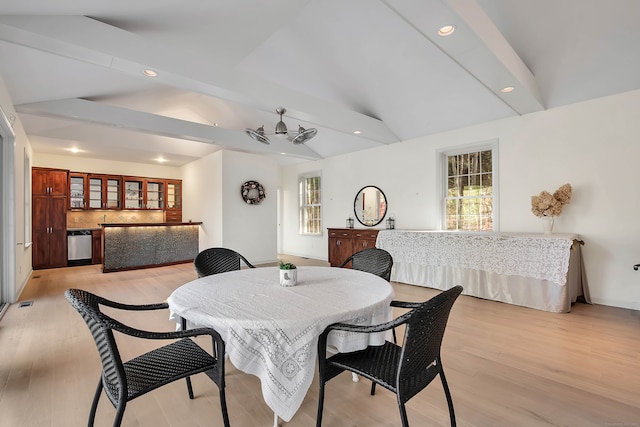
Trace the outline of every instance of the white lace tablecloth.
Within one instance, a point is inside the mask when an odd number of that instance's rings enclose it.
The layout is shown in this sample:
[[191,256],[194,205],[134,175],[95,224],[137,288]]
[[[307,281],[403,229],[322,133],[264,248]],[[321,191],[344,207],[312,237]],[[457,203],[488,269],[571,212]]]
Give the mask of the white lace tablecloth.
[[[212,275],[188,283],[175,290],[167,300],[174,320],[179,321],[179,317],[187,319],[189,327],[211,327],[218,331],[224,340],[229,358],[236,368],[259,377],[265,401],[276,414],[286,421],[290,420],[300,406],[315,374],[318,336],[327,326],[336,322],[369,325],[391,321],[392,312],[389,304],[393,298],[393,288],[383,279],[371,274],[348,269],[325,267],[298,267],[298,285],[293,287],[279,286],[279,268],[265,267]],[[359,350],[369,345],[382,345],[385,335],[342,334],[338,335],[330,334],[328,345],[342,352]]]
[[581,238],[575,234],[480,233],[388,230],[381,230],[377,237],[376,247],[387,250],[395,260],[390,280],[442,289],[447,289],[459,284],[463,286],[465,294],[555,312],[570,311],[571,302],[575,302],[578,296],[583,296],[589,301],[586,283],[583,279],[582,262],[579,245]]

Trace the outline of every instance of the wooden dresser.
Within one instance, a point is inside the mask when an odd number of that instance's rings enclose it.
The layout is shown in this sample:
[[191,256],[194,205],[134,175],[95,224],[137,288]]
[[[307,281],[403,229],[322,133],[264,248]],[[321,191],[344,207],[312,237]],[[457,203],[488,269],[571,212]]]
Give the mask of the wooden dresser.
[[[374,248],[379,230],[373,229],[328,228],[328,259],[331,266],[338,266],[347,258],[354,253],[367,248]],[[348,265],[344,267],[350,267],[350,263]]]

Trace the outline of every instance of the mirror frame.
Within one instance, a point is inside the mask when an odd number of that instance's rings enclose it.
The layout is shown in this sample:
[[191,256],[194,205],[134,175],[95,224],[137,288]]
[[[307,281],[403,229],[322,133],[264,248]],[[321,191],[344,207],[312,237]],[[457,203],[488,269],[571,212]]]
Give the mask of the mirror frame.
[[[366,227],[374,227],[382,223],[387,213],[388,209],[388,201],[384,192],[380,188],[376,186],[369,185],[360,189],[356,194],[354,201],[354,215],[357,220],[361,224]],[[365,223],[363,219],[359,213],[357,207],[359,200],[359,196],[363,193],[364,189],[372,188],[378,191],[381,195],[385,202],[385,211],[383,215],[379,218],[377,222]],[[359,210],[362,212],[362,209]]]

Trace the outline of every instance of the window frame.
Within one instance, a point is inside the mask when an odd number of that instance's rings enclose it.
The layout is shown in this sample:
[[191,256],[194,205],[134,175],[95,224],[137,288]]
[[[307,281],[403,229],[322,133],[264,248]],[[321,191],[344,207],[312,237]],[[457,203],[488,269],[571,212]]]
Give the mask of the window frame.
[[[437,222],[440,231],[479,233],[500,232],[499,197],[499,143],[498,139],[492,139],[487,141],[479,142],[441,149],[437,151],[437,168],[438,174],[437,183],[438,189],[436,192],[438,199],[437,205],[439,206]],[[446,209],[448,177],[448,156],[475,153],[481,151],[492,151],[492,219],[493,229],[485,231],[479,230],[447,230],[446,225]]]
[[[299,175],[298,180],[298,217],[299,225],[298,230],[300,235],[307,236],[322,236],[323,232],[322,225],[323,221],[322,219],[323,211],[322,207],[323,203],[322,176],[321,171],[315,171],[302,174]],[[319,184],[318,188],[319,194],[319,203],[315,203],[305,204],[304,202],[306,201],[304,192],[306,187],[305,184],[307,180],[313,178],[319,178]],[[317,231],[310,231],[306,228],[305,219],[305,209],[311,207],[319,207],[318,222],[318,226]]]
[[24,151],[24,186],[23,190],[24,194],[24,246],[25,250],[32,245],[32,208],[31,206],[32,190],[31,158],[25,146]]

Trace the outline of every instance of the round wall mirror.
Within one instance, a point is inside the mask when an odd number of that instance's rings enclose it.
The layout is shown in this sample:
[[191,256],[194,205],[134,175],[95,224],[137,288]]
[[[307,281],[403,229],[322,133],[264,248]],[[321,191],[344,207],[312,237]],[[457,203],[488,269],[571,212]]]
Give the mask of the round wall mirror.
[[360,223],[365,226],[372,227],[381,223],[386,215],[387,207],[387,203],[385,195],[378,187],[372,186],[366,186],[357,193],[354,203],[354,212],[355,216]]

